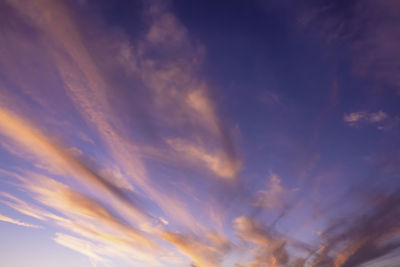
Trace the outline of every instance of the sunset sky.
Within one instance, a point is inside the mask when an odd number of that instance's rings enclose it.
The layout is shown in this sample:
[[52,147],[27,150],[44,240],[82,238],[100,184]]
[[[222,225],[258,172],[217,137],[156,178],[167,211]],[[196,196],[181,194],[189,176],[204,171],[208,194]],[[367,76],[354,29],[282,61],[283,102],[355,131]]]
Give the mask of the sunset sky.
[[230,267],[400,267],[400,1],[393,0],[121,0],[4,0],[0,2],[0,267]]

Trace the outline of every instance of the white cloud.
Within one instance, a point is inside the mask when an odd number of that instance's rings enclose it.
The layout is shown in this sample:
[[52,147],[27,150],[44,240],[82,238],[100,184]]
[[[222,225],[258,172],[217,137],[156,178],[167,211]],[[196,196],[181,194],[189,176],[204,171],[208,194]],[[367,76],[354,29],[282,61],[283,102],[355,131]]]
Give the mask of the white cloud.
[[347,125],[354,126],[359,126],[362,124],[379,124],[383,122],[389,118],[388,114],[387,114],[381,110],[380,110],[376,112],[368,112],[364,111],[354,112],[347,114],[344,115],[344,121],[349,124]]
[[0,221],[11,223],[16,225],[31,228],[42,228],[39,226],[23,222],[20,221],[0,214]]

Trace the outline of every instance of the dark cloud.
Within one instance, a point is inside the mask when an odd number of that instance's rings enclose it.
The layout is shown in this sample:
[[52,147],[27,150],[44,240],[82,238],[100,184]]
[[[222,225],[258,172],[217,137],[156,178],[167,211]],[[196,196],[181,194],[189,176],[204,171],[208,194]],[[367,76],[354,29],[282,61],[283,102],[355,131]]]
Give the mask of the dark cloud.
[[[378,2],[369,0],[365,1],[356,0],[344,1],[328,1],[303,1],[303,12],[298,18],[299,26],[313,37],[317,36],[321,40],[330,48],[335,47],[348,56],[348,60],[352,63],[352,68],[353,74],[366,80],[372,85],[369,88],[376,92],[387,90],[393,90],[400,93],[398,73],[400,69],[399,59],[400,35],[400,22],[399,18],[400,10],[400,5],[397,0],[380,1]],[[333,51],[329,49],[325,51]]]

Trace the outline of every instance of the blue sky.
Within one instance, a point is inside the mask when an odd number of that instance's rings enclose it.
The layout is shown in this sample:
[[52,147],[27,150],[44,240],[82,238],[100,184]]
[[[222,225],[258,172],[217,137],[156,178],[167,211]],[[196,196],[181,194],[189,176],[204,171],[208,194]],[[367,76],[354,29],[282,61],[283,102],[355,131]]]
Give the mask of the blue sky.
[[394,0],[302,1],[172,1],[6,0],[0,4],[0,191],[0,256],[5,267],[84,266],[186,266],[206,267],[321,266],[394,266],[399,261],[400,143],[400,75],[400,4]]

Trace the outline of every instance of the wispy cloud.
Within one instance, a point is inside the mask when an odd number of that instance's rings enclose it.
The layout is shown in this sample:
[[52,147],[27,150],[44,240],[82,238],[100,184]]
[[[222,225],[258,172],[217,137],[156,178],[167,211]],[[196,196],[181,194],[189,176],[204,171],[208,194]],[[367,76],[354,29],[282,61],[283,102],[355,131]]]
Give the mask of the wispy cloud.
[[[31,194],[33,199],[48,209],[55,211],[58,215],[48,211],[32,203],[26,203],[18,198],[2,192],[3,197],[12,201],[1,201],[5,204],[24,214],[40,220],[46,221],[68,232],[71,232],[86,239],[85,243],[101,244],[102,251],[112,251],[114,256],[117,256],[129,262],[134,261],[156,263],[153,258],[156,252],[160,253],[160,258],[163,253],[159,247],[152,240],[139,230],[117,218],[116,215],[111,214],[103,205],[87,196],[80,193],[63,184],[43,175],[31,172],[28,172],[23,175],[17,175],[22,182],[20,188]],[[90,255],[97,259],[103,258],[100,255],[97,257]]]
[[43,163],[47,170],[56,175],[72,175],[78,182],[82,182],[89,190],[95,188],[106,194],[112,199],[122,204],[121,208],[131,210],[129,214],[140,220],[145,218],[147,215],[130,202],[123,191],[99,175],[87,166],[81,161],[70,154],[63,148],[55,145],[38,130],[27,123],[14,114],[4,109],[0,109],[0,120],[1,122],[0,131],[23,148],[28,153],[35,155],[39,161]]
[[223,257],[226,253],[230,246],[229,242],[224,241],[222,242],[213,243],[215,240],[201,240],[200,238],[196,238],[192,236],[169,232],[162,233],[163,238],[168,241],[175,245],[182,253],[192,259],[193,263],[197,266],[202,267],[210,267],[218,265],[221,261]]
[[93,263],[97,263],[98,262],[103,263],[108,261],[100,255],[103,254],[100,248],[99,248],[92,243],[88,241],[81,239],[68,235],[57,233],[56,237],[54,239],[57,243],[61,245],[76,251],[89,257]]
[[267,189],[258,191],[257,193],[255,205],[274,210],[282,210],[288,202],[288,190],[287,190],[281,186],[281,180],[277,174],[271,172],[269,178]]
[[340,44],[351,54],[350,59],[352,63],[352,70],[354,75],[361,78],[369,81],[370,85],[368,89],[376,92],[389,91],[394,91],[399,93],[399,86],[397,74],[399,70],[399,63],[398,50],[400,39],[399,21],[396,18],[398,14],[400,6],[396,0],[391,0],[377,3],[371,0],[365,1],[355,0],[349,2],[345,5],[332,1],[323,2],[315,4],[306,2],[306,8],[302,15],[299,16],[298,24],[305,30],[311,32],[313,36],[317,36],[327,44],[332,46]]
[[343,119],[349,126],[353,127],[372,126],[379,130],[384,131],[395,129],[399,126],[400,122],[400,118],[397,116],[391,116],[383,111],[381,110],[376,112],[372,112],[362,111],[349,113],[344,115]]
[[[282,176],[270,171],[266,185],[251,180],[260,165],[270,166],[257,153],[254,162],[245,161],[237,147],[235,130],[210,82],[202,71],[206,49],[200,42],[194,41],[186,27],[164,2],[154,1],[144,4],[140,30],[134,38],[120,26],[109,26],[93,8],[94,3],[82,1],[79,5],[66,1],[38,0],[32,1],[8,0],[0,5],[1,32],[7,38],[0,38],[0,144],[6,157],[0,175],[13,181],[0,191],[0,203],[44,225],[50,225],[57,230],[51,233],[55,242],[89,257],[93,264],[111,265],[116,258],[136,266],[184,266],[213,267],[231,263],[230,257],[244,255],[243,260],[235,266],[257,267],[266,266],[317,266],[324,263],[343,266],[365,263],[373,255],[381,255],[399,245],[390,243],[399,232],[398,223],[391,218],[398,218],[398,192],[388,194],[347,223],[326,223],[329,227],[311,238],[290,217],[291,207],[296,205],[308,217],[315,204],[306,196],[292,197],[291,183],[286,183],[286,176],[305,177],[304,172],[285,173],[290,164],[282,163]],[[372,25],[365,31],[392,44],[380,49],[367,35],[362,38],[361,51],[372,51],[364,61],[357,55],[352,58],[356,71],[365,78],[398,42],[388,33],[397,32],[394,28],[383,30]],[[349,126],[371,125],[380,129],[387,129],[399,119],[382,110],[345,113],[342,120]],[[329,42],[349,38],[346,27],[334,20],[321,27],[330,31]],[[373,78],[380,84],[394,85],[393,72],[397,65],[389,59],[384,72],[374,72]],[[269,90],[262,93],[259,100],[270,105],[282,104],[286,100],[280,92]],[[311,173],[317,162],[323,161],[325,155],[309,158],[310,153],[301,151],[296,157],[310,163],[300,167]],[[39,227],[0,214],[1,221],[31,228]],[[328,6],[316,11],[303,21],[305,27],[332,7]],[[337,106],[338,90],[335,84],[327,111]],[[378,6],[384,10],[398,5],[390,1]],[[324,222],[312,219],[313,226],[323,227]],[[357,17],[364,16],[357,4]],[[292,239],[293,232],[304,240]],[[286,216],[290,218],[281,224],[277,223]],[[301,144],[301,150],[307,150],[307,144]],[[312,182],[305,179],[305,189]],[[245,142],[244,151],[252,146]],[[364,46],[371,42],[371,50]],[[359,44],[352,41],[352,48]]]
[[375,113],[371,112],[365,112],[359,111],[361,112],[355,112],[347,114],[345,114],[344,119],[345,122],[352,123],[356,123],[366,121],[364,122],[375,123],[380,122],[388,117],[388,115],[382,111],[381,110]]
[[40,226],[36,225],[27,223],[11,218],[4,215],[0,214],[0,221],[6,222],[20,226],[31,228],[43,228]]
[[363,124],[368,124],[373,125],[378,127],[378,129],[383,127],[382,125],[384,124],[385,120],[389,119],[389,118],[388,114],[387,114],[381,110],[380,110],[376,112],[368,112],[364,111],[354,112],[347,114],[345,114],[343,120],[351,126],[359,126]]
[[245,216],[242,216],[235,219],[234,224],[234,228],[236,231],[236,233],[241,240],[245,242],[249,242],[255,245],[252,254],[254,255],[254,259],[248,263],[248,266],[281,266],[287,264],[289,261],[289,257],[285,247],[286,243],[285,240],[274,236],[274,232],[264,227],[259,223],[250,218]]
[[[168,134],[151,141],[161,144],[165,138],[181,138],[192,147],[201,145],[200,154],[186,153],[186,151],[178,150],[184,156],[192,157],[219,176],[226,177],[234,177],[239,170],[236,154],[229,132],[222,124],[215,107],[207,92],[209,87],[196,74],[196,69],[201,59],[201,49],[191,43],[183,25],[163,5],[155,5],[149,8],[149,32],[135,45],[125,45],[130,42],[123,36],[116,40],[104,35],[100,37],[108,50],[118,46],[123,60],[136,60],[130,64],[124,64],[123,67],[128,67],[127,73],[140,80],[139,84],[144,85],[145,91],[139,91],[137,96],[150,95],[142,99],[150,104],[151,108],[134,109],[134,111],[146,114],[149,118],[147,128],[163,128]],[[124,183],[130,181],[141,190],[169,216],[173,218],[177,211],[182,216],[178,222],[195,231],[198,223],[178,197],[170,197],[174,190],[167,187],[159,188],[157,179],[150,176],[140,155],[142,144],[137,144],[132,137],[131,129],[127,129],[117,112],[111,105],[109,96],[112,85],[97,64],[96,57],[103,57],[99,54],[93,53],[86,48],[94,44],[86,40],[77,22],[69,15],[68,6],[60,2],[52,2],[40,1],[36,4],[40,6],[37,13],[33,5],[26,5],[16,1],[11,1],[11,5],[17,9],[31,24],[42,32],[45,37],[43,40],[50,49],[53,61],[63,81],[67,94],[84,119],[97,133],[113,160],[119,164]],[[174,146],[167,149],[162,145],[162,151],[155,154],[166,154],[170,157],[174,157],[177,151]],[[165,56],[161,58],[151,56],[155,50]],[[119,91],[113,91],[116,95],[129,89],[122,86]],[[209,148],[218,145],[217,156]],[[117,63],[114,58],[108,58],[110,66]],[[174,129],[184,129],[186,133],[182,137],[181,132]],[[153,151],[161,150],[154,146]],[[133,100],[139,103],[140,99]]]
[[388,195],[381,197],[371,205],[360,215],[347,222],[340,220],[335,222],[322,233],[323,240],[322,249],[317,252],[314,258],[312,266],[317,266],[323,262],[345,267],[359,265],[379,256],[384,255],[400,246],[396,239],[399,235],[399,225],[395,220],[399,213],[398,204],[394,204],[398,201],[400,195],[396,191]]
[[198,162],[202,162],[206,167],[212,171],[217,175],[223,178],[234,178],[235,175],[240,168],[239,162],[233,162],[231,158],[222,151],[216,151],[212,154],[204,150],[203,146],[191,143],[184,140],[178,139],[169,139],[165,141],[172,147],[172,148],[178,152],[183,154],[182,159],[186,159],[190,161]]

